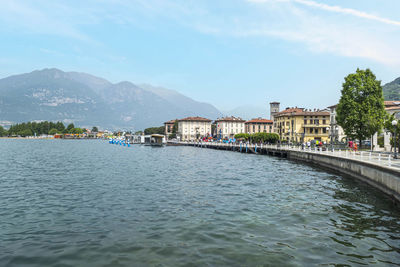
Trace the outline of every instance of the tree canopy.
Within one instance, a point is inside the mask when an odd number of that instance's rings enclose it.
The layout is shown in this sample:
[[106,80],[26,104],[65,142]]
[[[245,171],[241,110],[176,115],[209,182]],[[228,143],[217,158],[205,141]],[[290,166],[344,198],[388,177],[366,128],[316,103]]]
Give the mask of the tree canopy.
[[98,132],[99,131],[98,128],[99,127],[93,126],[91,132]]
[[71,122],[66,129],[62,122],[54,122],[45,121],[41,122],[29,122],[19,123],[11,126],[9,130],[2,133],[0,128],[0,135],[17,136],[31,136],[35,134],[38,135],[46,134],[53,135],[57,133],[60,134],[65,133],[69,133],[80,134],[84,132],[84,130],[80,128],[76,128]]
[[337,119],[338,123],[343,129],[346,135],[354,140],[357,139],[361,142],[363,140],[371,136],[375,133],[381,131],[383,126],[386,112],[384,108],[384,102],[381,82],[376,80],[376,76],[369,69],[363,70],[357,69],[355,73],[349,74],[345,79],[345,81],[342,86],[341,97],[337,109]]
[[1,126],[0,127],[0,137],[7,136],[8,132]]
[[164,134],[165,130],[165,127],[163,126],[159,126],[161,127],[154,127],[146,128],[144,131],[144,132],[146,135],[155,134]]

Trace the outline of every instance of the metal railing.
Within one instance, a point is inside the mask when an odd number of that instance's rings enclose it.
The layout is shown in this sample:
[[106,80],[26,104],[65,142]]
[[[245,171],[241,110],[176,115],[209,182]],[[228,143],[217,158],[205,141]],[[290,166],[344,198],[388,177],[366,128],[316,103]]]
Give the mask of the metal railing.
[[294,151],[306,153],[310,153],[330,156],[340,158],[355,160],[372,164],[382,166],[398,169],[400,170],[400,159],[394,159],[392,153],[377,152],[371,151],[356,151],[344,148],[337,149],[328,147],[322,147],[314,146],[306,147],[284,144],[261,144],[239,143],[230,143],[210,142],[194,141],[184,142],[180,141],[175,143],[185,145],[190,145],[200,147],[216,147],[229,149],[238,148],[237,150],[242,152],[251,149],[256,153],[263,149],[270,149],[282,151]]

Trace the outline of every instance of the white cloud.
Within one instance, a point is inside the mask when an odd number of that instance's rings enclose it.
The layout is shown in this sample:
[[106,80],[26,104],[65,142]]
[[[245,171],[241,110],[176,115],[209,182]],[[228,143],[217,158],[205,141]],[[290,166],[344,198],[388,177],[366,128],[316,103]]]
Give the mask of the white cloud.
[[341,7],[336,5],[330,5],[309,0],[248,0],[249,2],[258,3],[287,2],[291,2],[301,4],[306,6],[320,9],[324,10],[338,13],[345,14],[361,18],[372,20],[391,25],[400,26],[400,21],[393,20],[375,15],[365,12],[354,9]]

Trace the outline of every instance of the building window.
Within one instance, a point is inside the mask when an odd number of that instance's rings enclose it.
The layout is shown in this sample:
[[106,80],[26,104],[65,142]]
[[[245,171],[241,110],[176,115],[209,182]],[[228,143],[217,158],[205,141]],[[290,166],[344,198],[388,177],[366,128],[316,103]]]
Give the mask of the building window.
[[324,118],[323,122],[324,126],[326,124],[326,120]]
[[310,120],[310,124],[313,124],[313,120],[311,118]]
[[315,134],[318,134],[318,129],[315,129]]
[[304,122],[305,126],[307,124],[307,120],[305,118]]
[[326,128],[324,128],[322,129],[324,134],[326,133]]

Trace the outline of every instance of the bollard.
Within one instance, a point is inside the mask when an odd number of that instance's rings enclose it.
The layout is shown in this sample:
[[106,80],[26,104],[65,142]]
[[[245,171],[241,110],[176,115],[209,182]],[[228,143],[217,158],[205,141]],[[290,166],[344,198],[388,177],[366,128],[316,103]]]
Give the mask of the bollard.
[[257,144],[255,144],[255,153],[257,153]]
[[246,154],[248,151],[248,144],[246,142]]
[[371,161],[372,155],[371,151],[370,153],[369,151],[369,161]]
[[361,150],[360,154],[360,158],[362,161],[363,157],[363,152]]
[[389,168],[391,165],[391,156],[389,153],[388,162]]
[[380,163],[381,159],[381,153],[379,153],[378,156],[378,160]]
[[348,158],[348,150],[346,150],[345,155],[346,158]]

